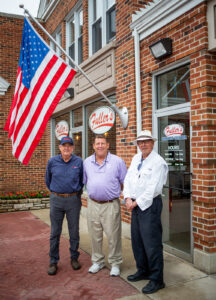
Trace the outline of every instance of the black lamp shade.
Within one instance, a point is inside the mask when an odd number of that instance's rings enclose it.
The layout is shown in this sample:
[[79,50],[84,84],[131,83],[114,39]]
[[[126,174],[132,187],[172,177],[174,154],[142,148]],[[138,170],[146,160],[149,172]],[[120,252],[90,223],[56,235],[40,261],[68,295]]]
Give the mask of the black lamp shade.
[[70,88],[66,89],[66,90],[64,94],[65,97],[68,98],[73,98],[74,96],[74,88]]

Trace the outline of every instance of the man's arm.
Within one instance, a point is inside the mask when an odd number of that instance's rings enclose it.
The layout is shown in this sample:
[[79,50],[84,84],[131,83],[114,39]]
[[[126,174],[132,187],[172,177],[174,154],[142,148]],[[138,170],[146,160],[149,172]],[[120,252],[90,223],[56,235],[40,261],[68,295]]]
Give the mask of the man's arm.
[[48,161],[46,170],[45,179],[46,186],[47,186],[50,191],[51,178],[52,178],[51,172],[50,161]]

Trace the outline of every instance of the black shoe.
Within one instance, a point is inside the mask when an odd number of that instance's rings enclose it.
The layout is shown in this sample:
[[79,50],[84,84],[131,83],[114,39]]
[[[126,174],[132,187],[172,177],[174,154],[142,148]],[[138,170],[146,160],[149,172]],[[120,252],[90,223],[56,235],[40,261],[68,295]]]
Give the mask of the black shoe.
[[131,275],[130,274],[127,278],[128,281],[136,282],[137,281],[144,280],[148,280],[149,278],[147,274],[142,272],[143,271],[137,271],[135,274]]
[[164,282],[160,283],[162,282],[153,281],[151,280],[142,290],[143,293],[146,294],[150,294],[154,293],[159,290],[165,287],[165,286]]
[[57,272],[58,267],[56,263],[52,263],[54,264],[50,264],[48,271],[48,275],[55,275]]
[[77,270],[81,268],[81,266],[77,259],[76,258],[72,258],[71,261],[72,268],[75,270]]

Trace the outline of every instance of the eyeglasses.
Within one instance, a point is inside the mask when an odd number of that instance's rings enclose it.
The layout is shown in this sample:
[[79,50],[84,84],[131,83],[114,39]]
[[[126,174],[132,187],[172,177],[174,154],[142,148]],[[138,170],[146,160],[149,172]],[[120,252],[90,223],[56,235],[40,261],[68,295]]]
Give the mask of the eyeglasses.
[[152,140],[150,139],[146,140],[143,140],[137,141],[138,146],[140,144],[144,144],[152,142]]

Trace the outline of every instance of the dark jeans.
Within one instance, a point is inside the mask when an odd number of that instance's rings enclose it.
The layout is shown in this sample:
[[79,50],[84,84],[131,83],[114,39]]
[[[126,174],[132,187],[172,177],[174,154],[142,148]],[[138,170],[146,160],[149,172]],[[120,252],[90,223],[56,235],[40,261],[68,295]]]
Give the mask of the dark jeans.
[[78,258],[79,254],[78,250],[79,246],[79,221],[81,205],[81,198],[77,195],[70,197],[65,198],[56,196],[51,193],[50,200],[50,218],[51,222],[50,245],[50,253],[49,251],[50,259],[50,263],[57,263],[59,259],[59,249],[60,237],[62,230],[62,225],[65,214],[67,219],[69,235],[70,239],[70,254],[71,258]]
[[134,208],[132,212],[131,229],[132,245],[134,256],[136,261],[137,269],[149,275],[149,279],[154,280],[159,282],[163,282],[163,256],[162,233],[161,215],[162,207],[162,201],[161,196],[158,196],[153,199],[152,205],[146,210],[142,211],[138,206]]

